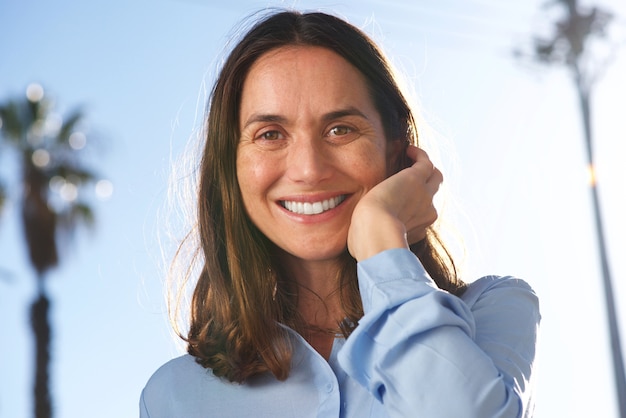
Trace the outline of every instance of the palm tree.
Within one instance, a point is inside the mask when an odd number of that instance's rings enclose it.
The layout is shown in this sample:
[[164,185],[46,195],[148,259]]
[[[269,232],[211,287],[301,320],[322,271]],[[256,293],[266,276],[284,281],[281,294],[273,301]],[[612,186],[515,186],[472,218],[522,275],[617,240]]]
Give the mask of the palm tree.
[[0,183],[0,215],[3,209],[4,203],[4,202],[6,198],[6,193],[4,188],[4,184]]
[[594,167],[593,143],[591,117],[591,98],[594,84],[605,68],[607,63],[592,55],[590,42],[606,36],[606,29],[613,18],[612,14],[597,7],[593,7],[583,10],[576,0],[552,0],[547,6],[560,5],[565,12],[561,20],[556,21],[553,36],[549,38],[539,37],[534,38],[534,58],[541,63],[563,65],[570,71],[577,94],[583,123],[586,156],[591,178],[590,184],[593,207],[593,213],[602,273],[608,321],[615,380],[620,417],[626,418],[626,380],[612,281],[606,247],[603,222]]
[[79,190],[94,179],[94,175],[80,166],[80,149],[85,145],[85,137],[80,131],[83,114],[76,110],[63,120],[55,113],[52,101],[44,98],[43,89],[38,84],[32,84],[28,87],[26,97],[10,100],[0,106],[0,138],[18,159],[21,172],[19,178],[21,193],[20,204],[22,225],[30,262],[35,272],[37,293],[31,306],[30,317],[35,343],[34,413],[36,418],[50,418],[52,414],[52,404],[49,386],[49,376],[51,329],[49,321],[49,311],[50,303],[45,286],[47,273],[58,264],[61,239],[67,239],[79,224],[93,225],[93,214],[91,208],[79,198]]

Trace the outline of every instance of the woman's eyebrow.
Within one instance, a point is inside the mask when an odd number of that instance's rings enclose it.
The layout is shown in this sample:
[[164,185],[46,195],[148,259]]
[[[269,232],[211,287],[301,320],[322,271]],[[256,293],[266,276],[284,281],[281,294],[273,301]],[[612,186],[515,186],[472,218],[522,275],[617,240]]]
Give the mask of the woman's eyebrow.
[[363,118],[367,120],[368,119],[366,115],[355,107],[351,106],[346,108],[333,111],[325,114],[322,119],[326,122],[332,121],[332,120],[347,116],[358,116]]
[[243,129],[247,128],[251,124],[259,122],[269,122],[282,123],[286,123],[287,119],[283,116],[271,114],[261,114],[255,113],[250,116],[243,125]]

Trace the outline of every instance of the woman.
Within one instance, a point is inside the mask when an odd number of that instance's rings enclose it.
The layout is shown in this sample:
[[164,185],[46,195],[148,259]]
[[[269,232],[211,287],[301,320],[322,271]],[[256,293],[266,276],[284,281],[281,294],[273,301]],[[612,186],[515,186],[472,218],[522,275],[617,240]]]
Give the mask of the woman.
[[381,52],[362,32],[336,17],[319,13],[280,12],[265,18],[246,33],[227,58],[212,92],[200,176],[197,222],[202,267],[193,295],[187,355],[168,362],[154,374],[141,395],[141,417],[503,417],[531,415],[530,385],[539,315],[536,296],[527,284],[514,278],[486,277],[467,285],[457,278],[453,263],[432,226],[438,215],[432,202],[443,177],[418,146],[415,120]]

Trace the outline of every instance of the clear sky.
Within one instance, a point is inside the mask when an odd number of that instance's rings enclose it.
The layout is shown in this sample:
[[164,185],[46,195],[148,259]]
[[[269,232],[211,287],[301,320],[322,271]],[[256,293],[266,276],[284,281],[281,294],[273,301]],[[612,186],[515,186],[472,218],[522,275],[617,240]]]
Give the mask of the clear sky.
[[[203,91],[211,85],[231,29],[245,16],[268,5],[335,11],[374,36],[408,77],[429,124],[440,134],[435,141],[449,193],[456,202],[445,211],[465,240],[465,278],[470,281],[489,273],[522,276],[540,295],[543,313],[537,387],[537,417],[617,417],[604,305],[586,176],[581,125],[574,90],[565,72],[534,67],[514,59],[511,51],[550,26],[539,8],[544,1],[442,0],[437,2],[388,0],[340,0],[311,2],[175,0],[13,1],[0,1],[0,100],[23,94],[29,82],[41,83],[63,112],[82,105],[90,124],[85,157],[115,188],[110,200],[93,200],[99,223],[93,233],[79,232],[72,246],[64,251],[64,263],[50,274],[48,286],[53,302],[53,343],[52,386],[56,418],[137,417],[139,393],[154,369],[181,351],[169,331],[163,293],[166,264],[175,243],[163,234],[167,215],[168,184],[173,161],[177,160],[200,123],[205,98]],[[611,36],[619,45],[608,68],[598,82],[592,105],[598,174],[623,340],[626,336],[626,259],[621,253],[626,246],[626,172],[624,165],[626,75],[626,3],[620,0],[597,1],[621,15]],[[26,261],[16,206],[8,205],[0,221],[0,418],[31,417],[32,339],[28,329],[28,307],[34,294],[34,277]],[[0,153],[0,175],[7,181],[15,176],[14,167],[4,149]],[[186,231],[174,230],[178,238]]]

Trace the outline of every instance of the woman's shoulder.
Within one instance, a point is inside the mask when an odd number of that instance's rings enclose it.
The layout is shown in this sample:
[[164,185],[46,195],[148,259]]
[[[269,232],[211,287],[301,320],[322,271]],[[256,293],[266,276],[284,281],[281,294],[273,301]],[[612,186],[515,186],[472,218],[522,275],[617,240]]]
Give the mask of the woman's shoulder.
[[168,361],[157,369],[149,379],[144,390],[145,394],[156,393],[163,393],[163,390],[181,389],[185,391],[185,387],[197,384],[200,379],[206,383],[217,378],[208,370],[198,364],[193,356],[186,354]]
[[191,373],[192,374],[197,373],[202,371],[206,372],[206,370],[195,361],[194,357],[188,354],[186,354],[181,356],[171,359],[158,368],[149,379],[148,384],[157,384],[164,380],[169,381],[175,380],[178,376],[183,375],[187,376]]
[[206,411],[206,404],[212,404],[217,400],[221,399],[226,385],[208,369],[203,367],[195,361],[195,358],[189,355],[183,355],[167,362],[156,370],[145,385],[141,397],[141,406],[146,412],[142,416],[154,418],[177,416],[193,417],[200,416]]
[[538,306],[538,298],[534,290],[528,282],[522,279],[512,276],[508,276],[489,275],[480,278],[474,281],[469,283],[467,288],[461,297],[470,308],[478,304],[499,302],[505,304],[510,304],[516,302],[525,303]]
[[513,334],[509,337],[521,344],[520,339],[534,342],[536,338],[537,328],[541,320],[539,300],[533,288],[525,280],[509,276],[485,276],[469,284],[461,298],[472,312],[475,323],[477,336],[486,337],[497,335],[500,339],[503,335]]
[[[140,406],[143,418],[159,418],[182,417],[189,418],[204,417],[236,418],[249,417],[307,417],[312,415],[302,411],[315,411],[319,408],[320,396],[331,396],[325,392],[320,392],[319,381],[333,372],[329,369],[322,377],[315,375],[320,372],[311,367],[318,364],[310,364],[301,357],[295,365],[287,381],[279,381],[269,373],[253,377],[242,383],[234,383],[214,375],[212,371],[198,364],[193,356],[185,355],[169,361],[159,368],[148,381],[141,396]],[[309,356],[309,362],[319,357]]]

